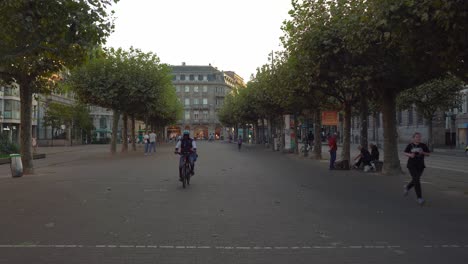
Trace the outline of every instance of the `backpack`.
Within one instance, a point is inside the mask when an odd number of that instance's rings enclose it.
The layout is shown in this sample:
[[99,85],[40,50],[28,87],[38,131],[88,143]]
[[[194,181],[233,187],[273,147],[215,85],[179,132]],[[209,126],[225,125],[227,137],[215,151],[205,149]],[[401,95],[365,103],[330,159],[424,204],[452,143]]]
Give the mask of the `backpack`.
[[193,148],[192,141],[194,141],[190,138],[187,140],[182,139],[181,142],[181,151],[182,151],[186,152],[191,150]]

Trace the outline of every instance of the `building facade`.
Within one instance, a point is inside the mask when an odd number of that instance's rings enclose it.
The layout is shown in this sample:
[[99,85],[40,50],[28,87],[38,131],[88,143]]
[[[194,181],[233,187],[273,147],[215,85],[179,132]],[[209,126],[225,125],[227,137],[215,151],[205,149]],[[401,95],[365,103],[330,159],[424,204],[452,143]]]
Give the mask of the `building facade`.
[[[20,138],[20,107],[20,93],[19,86],[15,84],[10,85],[0,86],[0,132],[5,134],[9,137],[12,142],[19,144]],[[33,99],[32,116],[32,132],[33,137],[36,137],[37,115],[38,104],[36,100]]]
[[172,66],[173,84],[175,87],[177,95],[184,108],[182,119],[178,121],[176,125],[172,126],[166,128],[166,138],[172,138],[180,134],[185,130],[189,130],[192,136],[198,139],[207,139],[210,135],[214,135],[218,139],[225,137],[226,133],[225,129],[221,124],[218,118],[218,111],[223,105],[225,96],[230,93],[232,88],[226,82],[224,73],[211,65],[205,66],[195,66],[183,64],[179,66]]
[[[433,125],[433,137],[434,147],[451,147],[464,148],[468,143],[468,89],[462,90],[463,96],[463,101],[461,109],[454,109],[445,112],[441,111],[437,112],[432,121]],[[398,140],[401,144],[410,142],[414,133],[417,132],[421,133],[424,141],[428,140],[429,132],[428,122],[422,115],[418,113],[416,108],[412,108],[404,111],[398,111],[396,116]],[[383,146],[383,139],[382,114],[380,113],[374,116],[369,116],[367,121],[368,125],[368,138],[369,142],[373,142]],[[362,122],[359,117],[352,118],[351,142],[358,144],[360,141],[360,126]]]
[[462,89],[462,102],[461,109],[457,112],[455,120],[455,127],[457,134],[457,145],[460,147],[464,147],[468,146],[468,89],[464,89],[463,91]]

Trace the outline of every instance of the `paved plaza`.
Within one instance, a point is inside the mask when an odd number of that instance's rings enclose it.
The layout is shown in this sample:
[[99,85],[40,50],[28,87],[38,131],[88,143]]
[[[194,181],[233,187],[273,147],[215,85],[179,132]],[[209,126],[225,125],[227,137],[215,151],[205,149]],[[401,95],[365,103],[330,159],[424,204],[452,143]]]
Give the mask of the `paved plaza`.
[[428,167],[423,177],[423,195],[428,201],[425,207],[418,206],[413,192],[407,197],[402,196],[402,187],[409,175],[390,176],[356,171],[328,171],[326,161],[317,161],[290,154],[284,154],[257,146],[244,148],[239,152],[235,144],[198,142],[199,154],[195,175],[188,189],[183,189],[177,178],[178,156],[174,155],[173,145],[163,144],[154,156],[144,156],[140,145],[138,153],[119,154],[113,157],[108,152],[108,146],[97,145],[47,149],[48,158],[35,161],[36,174],[14,179],[8,176],[8,165],[0,166],[0,264],[45,263],[249,263],[468,263],[468,212],[467,163],[463,156],[434,155],[428,159]]

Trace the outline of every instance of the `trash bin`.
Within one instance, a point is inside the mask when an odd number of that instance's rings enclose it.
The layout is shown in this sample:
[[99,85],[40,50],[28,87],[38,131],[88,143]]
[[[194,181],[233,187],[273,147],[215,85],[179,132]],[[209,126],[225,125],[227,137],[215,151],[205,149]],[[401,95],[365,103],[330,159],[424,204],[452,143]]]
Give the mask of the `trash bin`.
[[21,156],[20,154],[10,154],[10,159],[11,161],[10,165],[12,177],[19,177],[23,176],[23,167],[22,163]]

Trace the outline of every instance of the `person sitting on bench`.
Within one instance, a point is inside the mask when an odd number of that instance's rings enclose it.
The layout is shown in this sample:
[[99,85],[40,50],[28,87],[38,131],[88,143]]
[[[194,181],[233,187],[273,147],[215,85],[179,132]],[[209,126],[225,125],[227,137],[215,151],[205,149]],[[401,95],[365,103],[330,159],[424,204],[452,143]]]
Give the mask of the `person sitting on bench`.
[[366,165],[369,166],[370,166],[371,156],[368,150],[362,146],[360,145],[359,144],[358,149],[360,152],[354,159],[355,162],[357,160],[353,167],[357,169],[360,167],[361,163],[363,163],[365,167]]

